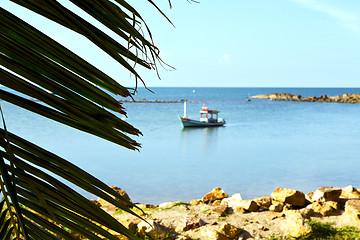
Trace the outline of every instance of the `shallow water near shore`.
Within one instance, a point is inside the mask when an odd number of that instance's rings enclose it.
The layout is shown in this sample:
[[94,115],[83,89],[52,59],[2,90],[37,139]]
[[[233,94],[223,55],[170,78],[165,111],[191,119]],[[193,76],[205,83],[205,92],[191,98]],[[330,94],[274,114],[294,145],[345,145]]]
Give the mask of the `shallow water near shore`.
[[249,102],[244,101],[250,96],[283,92],[305,96],[334,95],[349,93],[359,93],[360,89],[325,88],[151,88],[156,94],[149,93],[141,87],[134,99],[161,100],[173,100],[188,99],[187,112],[190,118],[199,119],[199,111],[204,103],[211,109],[220,109],[220,117],[227,119],[226,127],[186,129],[182,127],[178,117],[183,115],[183,103],[123,103],[129,115],[127,121],[141,130],[144,136],[135,139],[143,144],[140,153],[128,150],[90,135],[53,122],[1,101],[8,130],[19,135],[69,160],[109,184],[119,186],[127,191],[133,202],[151,203],[155,204],[167,201],[189,201],[195,198],[200,198],[215,187],[222,187],[227,194],[240,193],[246,199],[268,195],[277,187],[286,187],[308,192],[322,186],[331,186],[344,187],[350,184],[360,188],[359,162],[360,150],[360,104],[291,102],[273,101],[265,99],[254,99]]

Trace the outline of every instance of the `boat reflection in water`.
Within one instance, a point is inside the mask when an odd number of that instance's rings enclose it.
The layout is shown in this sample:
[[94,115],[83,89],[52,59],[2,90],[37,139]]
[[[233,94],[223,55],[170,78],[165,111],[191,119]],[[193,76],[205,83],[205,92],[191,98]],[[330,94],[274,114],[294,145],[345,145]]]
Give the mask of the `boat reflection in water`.
[[221,111],[217,110],[210,110],[207,108],[205,104],[204,104],[202,109],[200,111],[200,121],[197,120],[189,119],[186,114],[186,100],[184,103],[184,115],[183,117],[179,117],[182,123],[184,128],[187,127],[215,127],[222,126],[226,123],[224,119],[218,118],[218,113]]
[[[182,147],[183,153],[188,154],[200,154],[201,156],[198,156],[198,160],[202,156],[205,158],[208,158],[209,151],[216,151],[219,143],[218,140],[219,128],[193,128],[185,127],[181,130],[182,140]],[[199,146],[196,148],[193,146]]]

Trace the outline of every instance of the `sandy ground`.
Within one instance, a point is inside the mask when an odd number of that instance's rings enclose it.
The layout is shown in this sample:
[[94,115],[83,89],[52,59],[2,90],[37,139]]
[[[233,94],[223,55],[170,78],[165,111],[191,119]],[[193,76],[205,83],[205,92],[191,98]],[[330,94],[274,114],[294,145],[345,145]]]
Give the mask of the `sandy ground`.
[[[185,204],[164,209],[158,208],[144,208],[145,214],[141,214],[144,219],[149,220],[154,220],[167,228],[168,231],[172,231],[175,235],[174,239],[208,239],[204,236],[204,232],[214,229],[216,230],[224,223],[230,224],[238,228],[242,229],[241,234],[235,239],[266,239],[272,236],[277,237],[284,237],[288,235],[287,221],[283,212],[273,212],[268,210],[257,212],[242,213],[230,212],[226,214],[220,213],[217,206],[201,205],[185,205]],[[321,214],[315,214],[310,217],[313,220],[330,223],[334,226],[353,226],[360,227],[352,221],[341,211],[336,211],[330,216],[323,217]],[[190,230],[180,232],[177,228],[186,219],[192,219],[201,221],[201,226]],[[125,225],[131,222],[138,223],[141,221],[133,216],[126,213],[112,212],[117,219]]]

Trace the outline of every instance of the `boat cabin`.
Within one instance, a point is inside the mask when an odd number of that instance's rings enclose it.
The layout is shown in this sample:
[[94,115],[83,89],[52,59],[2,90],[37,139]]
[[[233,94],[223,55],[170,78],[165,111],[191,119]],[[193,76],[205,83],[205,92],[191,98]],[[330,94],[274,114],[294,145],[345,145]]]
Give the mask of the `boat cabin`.
[[208,110],[207,105],[206,107],[205,103],[200,111],[200,121],[203,122],[218,122],[218,115],[219,111],[217,110]]

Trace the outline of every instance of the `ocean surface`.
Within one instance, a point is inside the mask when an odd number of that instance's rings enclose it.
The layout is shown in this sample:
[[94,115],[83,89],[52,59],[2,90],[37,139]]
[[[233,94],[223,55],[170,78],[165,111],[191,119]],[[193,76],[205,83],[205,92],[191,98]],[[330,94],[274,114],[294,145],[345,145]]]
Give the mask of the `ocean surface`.
[[[221,187],[228,194],[240,193],[245,200],[268,195],[277,187],[285,187],[299,190],[306,193],[322,186],[331,186],[344,187],[350,184],[360,188],[360,104],[291,102],[273,101],[263,99],[254,99],[249,102],[245,101],[249,96],[283,92],[305,96],[334,95],[349,93],[359,93],[360,89],[330,88],[151,88],[155,95],[141,87],[134,99],[161,100],[173,100],[188,99],[187,110],[188,117],[198,119],[201,106],[205,104],[211,109],[221,110],[219,116],[227,120],[225,127],[209,128],[183,129],[178,117],[183,115],[183,103],[123,103],[129,115],[127,121],[142,131],[143,136],[135,139],[143,144],[140,152],[129,150],[93,136],[59,124],[4,102],[0,102],[9,131],[19,135],[76,164],[108,184],[121,187],[128,193],[133,202],[150,203],[156,204],[168,201],[189,201],[193,199],[200,198],[215,187]],[[80,190],[86,197],[93,197]]]

